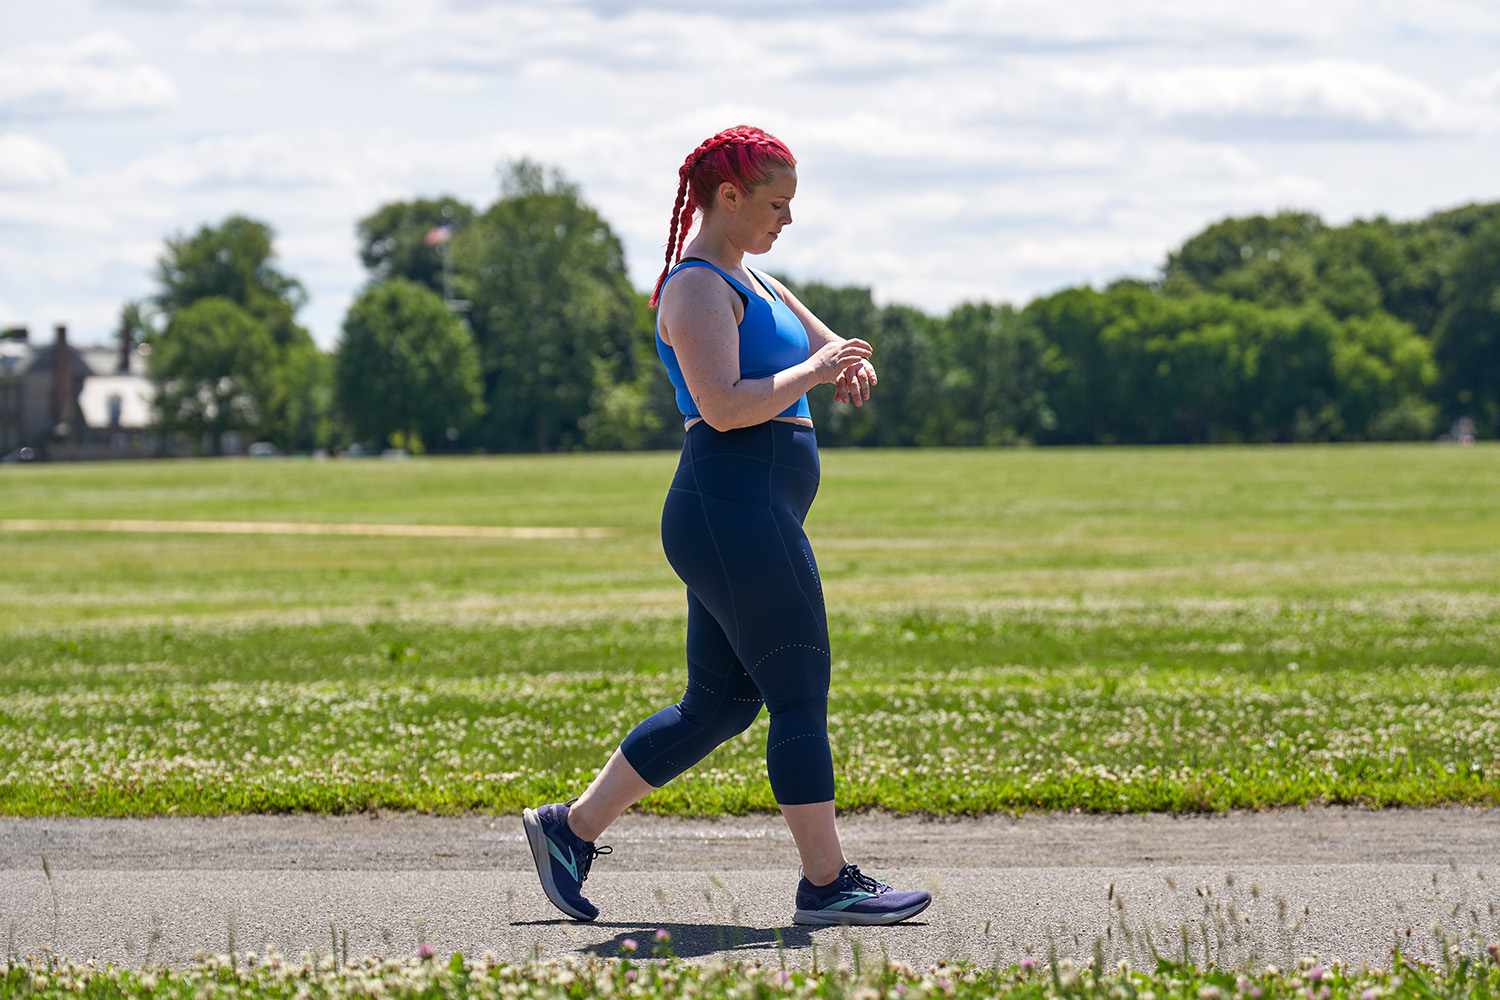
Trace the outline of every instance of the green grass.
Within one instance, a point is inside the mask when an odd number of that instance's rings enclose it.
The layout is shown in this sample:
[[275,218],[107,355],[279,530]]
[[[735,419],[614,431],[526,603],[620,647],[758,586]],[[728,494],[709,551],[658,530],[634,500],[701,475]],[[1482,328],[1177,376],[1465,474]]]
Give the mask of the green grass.
[[[824,451],[822,489],[807,521],[829,608],[835,667],[829,717],[841,807],[948,813],[1074,808],[1107,811],[1222,809],[1313,802],[1500,804],[1500,447],[1347,446],[1275,448]],[[659,549],[658,518],[676,454],[371,461],[197,461],[0,468],[0,518],[101,518],[600,526],[609,538],[525,540],[0,531],[0,814],[125,815],[387,808],[500,811],[577,794],[632,725],[682,694],[685,595]],[[774,809],[764,765],[767,716],[638,807],[687,815]]]

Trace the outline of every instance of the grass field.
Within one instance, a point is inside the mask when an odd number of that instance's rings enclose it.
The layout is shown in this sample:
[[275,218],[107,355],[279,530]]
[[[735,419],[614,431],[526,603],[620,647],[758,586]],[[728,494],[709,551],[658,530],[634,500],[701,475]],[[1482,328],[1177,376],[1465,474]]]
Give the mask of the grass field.
[[[841,807],[942,813],[1065,808],[1113,811],[1215,809],[1323,801],[1381,804],[1500,803],[1500,447],[1347,446],[1056,450],[825,450],[821,491],[807,521],[829,608],[835,662],[830,721]],[[105,815],[387,808],[507,811],[576,794],[634,723],[682,694],[685,593],[660,552],[658,519],[676,453],[385,461],[234,460],[0,468],[0,519],[153,519],[607,528],[606,537],[533,539],[0,529],[0,814]],[[763,767],[767,715],[638,808],[694,815],[775,809]]]

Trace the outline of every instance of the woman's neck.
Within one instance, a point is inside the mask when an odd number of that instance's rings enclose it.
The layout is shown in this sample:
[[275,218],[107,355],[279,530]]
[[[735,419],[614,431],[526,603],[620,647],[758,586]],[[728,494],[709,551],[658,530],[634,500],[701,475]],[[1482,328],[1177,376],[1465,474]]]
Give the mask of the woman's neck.
[[712,233],[705,232],[700,234],[684,248],[683,257],[694,256],[708,259],[729,271],[742,267],[743,251],[735,247],[727,240]]

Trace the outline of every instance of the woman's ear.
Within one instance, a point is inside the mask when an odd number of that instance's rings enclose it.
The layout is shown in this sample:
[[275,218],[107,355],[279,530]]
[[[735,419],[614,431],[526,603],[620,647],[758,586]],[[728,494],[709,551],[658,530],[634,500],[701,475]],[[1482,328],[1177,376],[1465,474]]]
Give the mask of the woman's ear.
[[722,181],[718,189],[718,197],[720,202],[732,212],[738,210],[740,198],[740,193],[737,187],[730,181]]

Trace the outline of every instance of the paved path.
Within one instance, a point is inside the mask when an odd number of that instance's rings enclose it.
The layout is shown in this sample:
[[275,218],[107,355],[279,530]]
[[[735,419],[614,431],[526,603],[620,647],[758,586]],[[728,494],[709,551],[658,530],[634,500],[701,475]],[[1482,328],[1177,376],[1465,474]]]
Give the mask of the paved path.
[[1434,922],[1477,955],[1483,941],[1500,940],[1500,809],[1366,810],[1335,807],[1191,817],[1062,814],[941,821],[871,815],[840,817],[846,856],[888,882],[932,890],[935,903],[918,918],[896,927],[808,929],[790,924],[796,852],[778,816],[688,822],[629,814],[601,838],[615,853],[598,859],[586,887],[602,913],[592,925],[564,919],[542,896],[517,816],[432,817],[404,814],[153,819],[0,820],[0,931],[17,954],[54,948],[72,957],[131,964],[190,961],[196,949],[226,953],[232,927],[237,952],[275,946],[286,956],[331,949],[330,922],[347,938],[348,955],[409,955],[425,939],[443,956],[454,950],[518,960],[533,956],[616,955],[621,941],[667,927],[683,957],[745,956],[797,965],[851,961],[853,945],[922,966],[942,958],[1008,963],[1029,953],[1045,959],[1050,938],[1060,955],[1086,961],[1100,937],[1106,961],[1149,959],[1148,936],[1158,949],[1181,956],[1185,926],[1192,960],[1283,965],[1304,954],[1384,967],[1398,935],[1407,953],[1437,963]]

